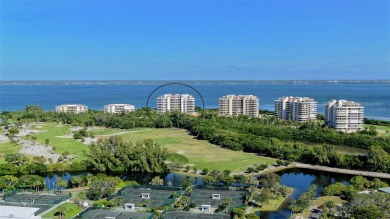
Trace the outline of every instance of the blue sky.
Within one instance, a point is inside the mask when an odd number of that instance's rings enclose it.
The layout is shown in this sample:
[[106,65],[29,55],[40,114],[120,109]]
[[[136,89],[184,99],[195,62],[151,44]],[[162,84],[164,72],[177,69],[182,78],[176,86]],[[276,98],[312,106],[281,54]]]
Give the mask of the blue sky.
[[34,1],[2,0],[0,4],[0,21],[1,45],[0,80],[196,80],[200,79],[209,80],[255,80],[376,79],[390,79],[390,1],[354,1],[350,0],[332,1],[200,1],[66,1],[55,0],[47,1]]

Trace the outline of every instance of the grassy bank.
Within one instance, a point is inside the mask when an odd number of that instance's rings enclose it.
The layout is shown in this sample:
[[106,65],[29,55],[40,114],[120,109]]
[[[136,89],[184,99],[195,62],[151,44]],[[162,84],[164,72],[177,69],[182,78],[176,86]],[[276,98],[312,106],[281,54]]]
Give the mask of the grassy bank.
[[71,218],[81,211],[82,209],[81,207],[74,203],[65,203],[63,204],[58,206],[54,209],[48,213],[42,216],[42,218],[60,218],[54,214],[56,214],[57,211],[58,213],[59,208],[65,207],[66,210],[64,211],[65,215],[65,217],[63,218],[67,219]]
[[295,188],[289,187],[288,188],[289,192],[287,196],[288,197],[284,197],[280,196],[278,198],[274,199],[269,199],[267,203],[265,203],[260,207],[253,207],[251,211],[251,213],[254,213],[260,211],[276,211],[289,197],[292,193],[294,189]]

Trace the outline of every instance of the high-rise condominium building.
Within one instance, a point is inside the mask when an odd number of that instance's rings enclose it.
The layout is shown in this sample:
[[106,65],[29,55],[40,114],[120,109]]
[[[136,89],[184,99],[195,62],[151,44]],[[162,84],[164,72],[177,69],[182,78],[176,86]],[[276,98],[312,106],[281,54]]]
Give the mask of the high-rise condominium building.
[[64,104],[66,105],[62,105],[56,106],[56,112],[67,112],[79,114],[79,113],[86,112],[88,111],[88,107],[84,105],[78,104]]
[[364,108],[363,106],[356,102],[344,100],[332,100],[325,104],[325,122],[328,126],[340,131],[349,132],[355,132],[360,130],[363,128]]
[[192,95],[188,94],[165,94],[157,98],[157,112],[160,114],[177,110],[178,111],[183,112],[181,113],[194,114],[195,112],[195,99]]
[[317,103],[314,99],[306,97],[282,97],[275,101],[275,115],[280,119],[292,120],[302,122],[306,122],[310,120],[316,120],[317,114]]
[[104,112],[109,113],[115,113],[130,112],[135,111],[135,107],[134,105],[126,104],[109,104],[104,106]]
[[257,117],[259,114],[259,100],[256,96],[250,95],[229,95],[225,96],[221,97],[223,98],[219,98],[219,115],[222,116],[229,116],[246,115],[254,117]]

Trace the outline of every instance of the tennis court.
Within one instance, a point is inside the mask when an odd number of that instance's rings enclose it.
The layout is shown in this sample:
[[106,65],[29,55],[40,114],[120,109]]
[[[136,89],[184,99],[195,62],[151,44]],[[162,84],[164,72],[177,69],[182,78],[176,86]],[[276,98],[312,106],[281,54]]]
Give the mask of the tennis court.
[[24,193],[17,193],[10,196],[7,196],[5,199],[6,202],[11,202],[26,203],[45,204],[57,204],[63,201],[64,200],[68,199],[72,196],[70,194],[66,195],[46,195],[42,194]]
[[164,219],[231,219],[231,217],[230,215],[222,214],[210,214],[200,213],[200,214],[184,212],[169,212],[164,215]]
[[118,195],[122,196],[124,199],[124,203],[130,203],[135,204],[142,203],[140,204],[146,203],[148,199],[149,201],[150,199],[149,204],[147,204],[148,207],[165,206],[169,205],[172,201],[173,199],[172,194],[176,191],[170,190],[159,189],[147,188],[135,188],[129,187],[119,192]]
[[[195,202],[197,206],[206,205],[211,205],[212,209],[218,207],[218,205],[222,204],[227,198],[231,198],[233,202],[231,206],[234,207],[238,207],[242,206],[245,202],[245,192],[241,191],[220,190],[204,189],[195,189],[191,192],[190,199],[191,202]],[[218,196],[216,197],[212,198],[214,197],[212,196]]]
[[82,218],[87,219],[104,219],[108,218],[113,219],[149,219],[147,218],[151,217],[152,213],[148,213],[128,212],[122,211],[104,210],[89,210],[89,211],[85,213],[82,217]]

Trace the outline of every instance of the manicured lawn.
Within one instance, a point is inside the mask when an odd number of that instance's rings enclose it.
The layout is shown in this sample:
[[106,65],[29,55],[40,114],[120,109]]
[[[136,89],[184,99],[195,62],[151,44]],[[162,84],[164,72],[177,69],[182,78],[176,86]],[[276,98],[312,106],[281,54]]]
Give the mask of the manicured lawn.
[[[60,206],[65,205],[67,207],[67,211],[65,211],[65,218],[67,219],[71,218],[81,211],[83,209],[76,204],[74,203],[65,203],[61,205]],[[59,218],[54,214],[59,210],[57,210],[59,206],[54,209],[48,213],[42,216],[42,218]]]
[[18,153],[21,148],[21,145],[12,144],[9,140],[9,142],[1,143],[0,144],[0,163],[4,163],[4,155],[9,154],[14,154]]
[[168,151],[181,153],[190,159],[189,163],[194,165],[199,169],[208,168],[209,170],[216,169],[222,170],[227,169],[232,170],[232,172],[241,172],[246,170],[248,166],[261,163],[270,164],[275,164],[276,159],[266,157],[258,156],[255,154],[249,153],[245,153],[241,151],[234,151],[222,148],[212,144],[204,140],[198,140],[194,138],[194,136],[189,135],[186,130],[172,128],[168,129],[144,129],[120,135],[126,140],[134,142],[141,141],[145,139],[152,139],[168,149]]
[[58,124],[46,123],[48,124],[41,124],[38,126],[42,126],[41,130],[46,130],[45,132],[41,132],[36,135],[37,137],[37,141],[42,144],[45,144],[45,140],[49,138],[49,145],[55,147],[55,152],[59,154],[64,153],[62,152],[68,151],[72,155],[76,155],[83,159],[84,156],[82,151],[89,148],[84,144],[72,138],[62,138],[57,136],[62,136],[71,134],[71,127],[66,125],[59,126]]
[[97,129],[88,131],[88,133],[91,133],[97,136],[100,135],[113,135],[119,133],[136,132],[143,129],[137,129],[139,128],[133,129],[118,129],[104,128],[101,128]]
[[254,213],[258,211],[273,211],[277,210],[282,203],[287,199],[281,196],[276,199],[270,199],[268,202],[268,203],[263,204],[261,208],[257,207],[254,207],[251,212],[252,213]]
[[[276,211],[283,203],[289,196],[289,195],[286,197],[279,196],[277,199],[269,199],[268,203],[263,204],[261,208],[259,207],[253,207],[251,213],[254,213],[258,211]],[[291,194],[292,193],[294,189],[292,187],[288,187],[289,193],[287,194]]]
[[[378,135],[381,136],[390,136],[390,126],[386,126],[372,125],[365,125],[363,126],[369,128],[370,126],[374,126],[378,132]],[[385,132],[388,131],[387,133]]]

